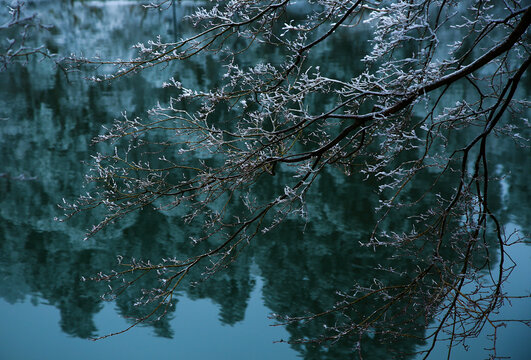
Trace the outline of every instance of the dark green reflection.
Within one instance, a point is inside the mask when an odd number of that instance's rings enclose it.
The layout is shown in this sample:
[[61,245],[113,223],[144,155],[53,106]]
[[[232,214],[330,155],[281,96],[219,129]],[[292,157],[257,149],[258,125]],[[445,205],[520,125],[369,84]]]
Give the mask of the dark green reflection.
[[[82,79],[82,74],[65,75],[49,63],[32,59],[27,66],[15,65],[0,75],[0,214],[0,296],[12,304],[35,294],[60,310],[62,331],[84,339],[99,334],[92,317],[103,307],[99,297],[106,288],[100,284],[78,281],[82,277],[116,267],[116,255],[156,261],[164,257],[189,257],[199,250],[190,247],[189,238],[197,230],[188,228],[177,214],[164,214],[147,209],[132,215],[86,242],[82,241],[84,230],[97,220],[81,216],[63,225],[52,220],[61,214],[56,207],[62,196],[74,196],[83,192],[84,161],[95,152],[89,141],[125,109],[132,116],[141,116],[158,101],[165,101],[172,94],[160,88],[160,81],[172,76],[189,86],[208,87],[218,83],[218,64],[215,58],[207,57],[204,62],[190,63],[178,68],[168,68],[117,81],[110,85],[93,84]],[[204,281],[199,274],[193,274],[180,290],[192,299],[208,298],[220,305],[219,321],[230,325],[242,321],[255,281],[253,275],[261,276],[264,282],[263,295],[266,306],[274,313],[302,315],[321,312],[341,300],[336,291],[349,291],[354,281],[369,286],[375,277],[390,283],[396,280],[396,275],[375,270],[378,264],[395,266],[397,272],[410,273],[417,264],[405,254],[397,259],[392,249],[375,252],[370,248],[359,246],[379,216],[368,210],[375,207],[378,200],[371,191],[371,183],[356,175],[348,177],[332,171],[323,174],[308,195],[308,220],[290,220],[274,231],[256,240],[231,267]],[[59,52],[70,45],[113,56],[124,56],[129,50],[129,45],[157,33],[173,36],[174,26],[171,13],[145,16],[138,7],[125,6],[120,11],[122,28],[110,26],[109,18],[116,15],[112,7],[83,6],[74,2],[70,11],[61,11],[62,2],[51,2],[45,6],[43,17],[57,28],[40,39]],[[528,232],[530,221],[526,175],[530,169],[525,153],[516,151],[510,141],[493,144],[491,163],[497,175],[509,174],[502,183],[491,187],[491,206],[505,222],[513,221]],[[363,359],[382,359],[392,355],[405,358],[423,343],[414,337],[422,337],[429,318],[419,317],[410,323],[410,337],[387,342],[383,347],[377,337],[361,339]],[[355,73],[361,71],[352,55],[367,52],[364,41],[354,42],[340,33],[316,55],[331,73]],[[357,347],[360,338],[347,338],[329,348],[308,344],[293,345],[305,359],[346,359]],[[340,315],[332,315],[309,323],[289,324],[287,329],[293,339],[315,338],[323,332],[323,325],[344,322]],[[144,311],[133,305],[138,294],[130,291],[116,301],[118,311],[125,317],[140,316]],[[260,196],[273,196],[290,175],[280,172],[277,176],[262,180]],[[169,315],[152,325],[157,336],[170,337],[174,335],[168,320],[179,303],[176,298]],[[348,315],[358,317],[374,309],[375,304],[363,303]],[[398,214],[386,225],[398,230],[404,225],[404,216]],[[150,288],[153,277],[144,277],[137,284],[139,288]],[[418,184],[419,189],[431,183],[435,174],[427,174]],[[178,19],[191,10],[191,4],[178,8]],[[450,191],[454,179],[441,179]],[[178,21],[177,32],[190,31]],[[317,102],[315,112],[322,111],[326,104]],[[411,188],[407,195],[418,196],[418,188]],[[208,248],[212,244],[204,243],[200,247]],[[450,249],[445,256],[453,256]]]

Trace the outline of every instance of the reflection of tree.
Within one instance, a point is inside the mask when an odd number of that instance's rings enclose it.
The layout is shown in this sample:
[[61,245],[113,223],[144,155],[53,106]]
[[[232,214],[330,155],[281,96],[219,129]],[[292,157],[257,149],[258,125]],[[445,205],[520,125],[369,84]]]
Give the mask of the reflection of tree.
[[[116,254],[124,250],[119,247],[122,229],[118,228],[105,233],[103,237],[114,239],[115,246],[105,250],[96,241],[82,242],[84,230],[92,220],[80,218],[67,225],[54,222],[52,217],[60,215],[56,205],[61,202],[61,194],[76,194],[83,184],[79,175],[86,167],[81,161],[86,158],[91,137],[100,131],[101,124],[108,122],[123,110],[143,112],[151,105],[153,92],[145,93],[142,89],[151,86],[142,77],[119,84],[120,91],[109,93],[105,85],[89,83],[73,72],[66,78],[61,70],[53,67],[50,62],[42,62],[37,58],[30,58],[27,66],[12,64],[7,71],[0,72],[0,82],[10,86],[0,88],[0,219],[0,295],[11,303],[22,300],[29,294],[37,294],[61,311],[61,328],[68,334],[81,337],[95,336],[97,332],[91,317],[102,308],[99,299],[101,288],[90,282],[80,282],[80,278],[94,273],[115,263]],[[79,29],[70,21],[77,16],[75,11],[64,11],[62,2],[47,2],[51,12],[39,11],[56,26],[49,32],[34,32],[35,37],[29,40],[48,44],[49,48],[62,49],[65,43],[84,43],[75,33]],[[108,42],[123,35],[116,34],[112,36],[96,27],[85,27],[82,33],[88,36],[85,40],[95,44],[103,38]],[[83,19],[90,24],[110,24],[114,22],[94,20],[104,15],[96,8],[85,8]],[[137,217],[133,216],[122,225],[126,228]],[[124,15],[126,20],[135,21],[139,17]],[[129,25],[127,28],[141,31],[142,27]],[[35,11],[32,4],[28,4],[28,11]],[[86,46],[93,49],[97,46]]]
[[191,299],[208,298],[220,305],[219,320],[225,324],[231,325],[244,320],[245,313],[252,289],[253,289],[255,282],[251,277],[248,259],[243,259],[242,263],[238,262],[238,265],[219,275],[213,277],[207,281],[203,281],[195,285],[188,290],[187,294]]
[[[263,292],[266,304],[273,312],[301,315],[319,312],[333,305],[339,300],[335,290],[349,291],[353,278],[369,286],[375,273],[369,270],[377,264],[386,265],[392,252],[382,253],[359,245],[359,241],[367,232],[366,224],[375,215],[364,210],[371,206],[370,193],[353,181],[336,186],[337,177],[329,174],[322,177],[314,193],[309,195],[312,215],[307,224],[291,222],[253,246],[251,250],[264,282]],[[96,330],[90,317],[102,307],[97,299],[103,287],[91,282],[78,282],[80,278],[109,267],[114,263],[116,253],[138,258],[161,258],[171,254],[187,257],[187,237],[178,218],[165,216],[146,209],[127,227],[114,236],[106,239],[105,250],[84,250],[73,244],[60,232],[31,232],[22,236],[28,240],[22,243],[19,230],[7,235],[10,227],[3,227],[4,237],[1,254],[7,256],[20,255],[10,260],[6,259],[2,263],[25,264],[19,275],[23,274],[25,280],[13,279],[13,285],[26,283],[32,293],[38,293],[61,310],[63,331],[81,337],[95,336]],[[242,320],[250,293],[254,284],[250,274],[250,258],[242,256],[232,267],[202,282],[198,273],[189,281],[200,281],[185,292],[192,298],[209,298],[220,305],[220,320],[230,325]],[[341,352],[348,353],[358,340],[354,338],[340,342],[325,354],[323,348],[310,344],[293,346],[309,358],[341,356]],[[305,324],[290,324],[287,328],[293,338],[313,338],[322,332],[322,324],[342,320],[331,317]],[[120,314],[126,317],[137,317],[144,311],[132,306],[138,293],[133,291],[117,301]],[[171,336],[169,317],[151,324],[159,336]],[[15,182],[10,185],[17,187],[11,194],[39,193],[38,189],[20,191],[21,187],[35,186],[35,182]],[[378,339],[366,338],[363,342],[363,351],[377,355]],[[394,261],[397,271],[408,271],[405,265],[413,266],[414,262]],[[42,213],[28,211],[27,217],[33,217],[32,224],[39,224],[37,219],[47,217]],[[417,341],[399,343],[404,352],[412,351]],[[145,278],[137,284],[141,288],[148,288],[154,279]],[[368,311],[372,304],[365,304],[356,311]],[[350,201],[349,193],[359,194],[356,201]],[[382,271],[379,277],[384,282],[386,276],[393,276]],[[17,252],[8,246],[21,246]],[[23,203],[28,200],[16,198],[16,202]],[[422,335],[422,327],[416,330],[418,336]],[[393,344],[393,350],[397,351],[397,344]],[[329,209],[336,212],[331,217]]]
[[[9,81],[16,96],[14,107],[6,101],[2,115],[24,120],[12,128],[16,132],[4,131],[8,141],[1,145],[2,154],[11,154],[11,143],[16,145],[16,157],[4,156],[1,171],[11,174],[0,179],[3,196],[0,210],[4,225],[0,226],[2,241],[0,245],[2,269],[2,296],[11,301],[19,300],[29,293],[38,293],[61,311],[61,326],[66,333],[81,337],[97,335],[91,316],[102,307],[96,299],[102,288],[91,282],[78,283],[79,278],[110,268],[117,254],[142,260],[175,257],[186,259],[219,245],[219,239],[210,239],[190,248],[189,237],[194,231],[180,220],[181,213],[164,215],[146,208],[104,231],[101,237],[83,244],[78,243],[80,230],[92,221],[85,218],[59,227],[43,221],[53,214],[58,194],[75,194],[81,185],[77,174],[84,170],[79,160],[86,157],[86,140],[78,134],[95,134],[99,125],[93,119],[102,119],[102,124],[124,107],[129,107],[134,114],[141,114],[152,103],[149,77],[122,80],[114,85],[120,91],[117,97],[108,96],[106,85],[80,85],[79,90],[65,94],[66,83],[58,70],[38,80],[31,75],[38,71],[21,68],[1,75]],[[309,317],[350,300],[353,282],[368,289],[377,280],[383,284],[409,283],[418,267],[428,264],[433,244],[423,244],[423,251],[416,245],[401,251],[391,248],[381,248],[376,252],[358,244],[369,236],[367,225],[379,220],[380,214],[368,210],[375,207],[377,199],[369,189],[378,183],[372,179],[364,183],[359,176],[343,177],[334,172],[323,171],[307,196],[308,222],[304,224],[291,220],[252,245],[229,267],[203,281],[201,273],[192,273],[184,282],[181,292],[192,298],[209,298],[220,305],[220,320],[228,325],[243,320],[250,293],[254,285],[250,269],[255,262],[264,280],[264,300],[275,313]],[[423,317],[408,319],[406,310],[416,310],[431,302],[428,291],[437,290],[430,282],[434,277],[428,277],[418,284],[418,297],[399,303],[386,315],[402,325],[412,338],[392,342],[395,328],[368,327],[362,338],[345,336],[331,349],[305,342],[292,345],[307,358],[344,358],[361,343],[363,358],[386,358],[390,352],[400,355],[414,352],[434,314],[426,313]],[[310,322],[293,322],[287,325],[292,340],[319,338],[325,325],[344,325],[361,320],[380,306],[380,297],[357,305],[343,312],[334,312]],[[516,168],[506,180],[510,189],[508,199],[501,199],[498,188],[491,186],[491,211],[502,210],[500,219],[509,220],[505,213],[515,213],[517,223],[526,224],[529,216],[524,204],[526,166]],[[387,217],[380,228],[406,232],[412,221],[403,221],[407,215],[421,212],[435,197],[421,193],[432,184],[436,173],[416,178],[415,186],[407,187],[400,200],[413,201],[423,196],[423,200],[412,207],[401,209],[401,214]],[[217,84],[218,63],[215,56],[207,56],[204,63],[194,62],[174,76],[181,81],[204,89]],[[142,278],[116,300],[118,310],[123,317],[140,318],[153,308],[144,309],[134,306],[140,289],[150,289],[157,280],[149,275]],[[279,169],[274,177],[262,177],[258,181],[256,196],[262,199],[274,198],[276,189],[290,181],[286,169]],[[489,155],[493,164],[525,163],[524,154],[509,152],[506,144],[500,143],[501,152]],[[167,317],[151,324],[159,336],[172,337],[169,320],[178,302],[176,293]],[[333,48],[349,45],[349,49],[366,41],[352,43],[340,34],[322,51],[334,54]],[[439,180],[439,193],[450,196],[456,175],[451,174]],[[460,256],[459,249],[443,246],[439,252],[443,261]],[[353,60],[335,71],[337,77],[358,71]],[[474,134],[463,131],[454,134],[450,141],[456,144],[465,143]],[[316,113],[325,109],[325,101],[317,101],[311,110]],[[38,177],[30,181],[15,180],[18,173]],[[338,54],[365,53],[367,49],[356,48]],[[492,250],[486,258],[493,265],[497,253]],[[215,113],[220,123],[229,122],[220,111]],[[240,213],[243,208],[234,205],[229,214]],[[114,30],[114,42],[126,44]],[[485,258],[473,258],[471,263],[480,265]],[[488,248],[496,240],[487,236],[485,240]],[[103,16],[101,11],[91,10],[96,18]],[[396,158],[400,163],[409,160],[406,156]],[[17,230],[23,226],[31,229],[26,233]],[[328,329],[324,334],[332,334],[336,330]],[[387,349],[380,346],[381,342],[388,343]],[[384,271],[391,266],[395,272]]]
[[[310,195],[313,214],[308,224],[304,225],[304,239],[302,235],[302,225],[295,223],[282,228],[282,238],[275,241],[263,241],[255,254],[255,260],[259,265],[264,282],[265,304],[277,314],[292,314],[297,317],[320,313],[332,307],[343,298],[337,292],[345,294],[349,292],[354,281],[365,286],[371,286],[375,277],[383,283],[391,283],[397,279],[396,274],[374,269],[380,265],[384,268],[390,264],[397,267],[396,272],[409,272],[415,266],[414,262],[390,260],[393,250],[376,252],[371,248],[364,247],[359,244],[368,234],[367,221],[375,215],[365,209],[372,207],[374,199],[368,191],[368,187],[360,187],[358,182],[353,181],[340,187],[332,186],[335,180],[333,175],[324,174],[317,187],[321,189]],[[293,340],[300,339],[317,339],[323,332],[323,326],[333,324],[338,325],[350,320],[364,316],[374,310],[373,300],[361,303],[351,312],[344,314],[334,313],[321,317],[316,321],[291,323],[286,326]],[[313,342],[293,344],[294,348],[302,352],[305,358],[312,359],[325,358],[330,359],[343,358],[357,348],[360,339],[353,337],[342,339],[327,349]],[[375,359],[388,357],[389,353],[377,339],[365,335],[362,347],[363,358]],[[387,345],[395,352],[412,353],[418,341],[414,339],[406,340],[402,339],[398,344]],[[414,331],[418,337],[422,336],[424,328],[421,324],[414,324],[419,327]],[[329,216],[328,208],[335,208],[334,216]],[[354,202],[348,194],[359,194]],[[275,239],[275,233],[270,236]],[[351,229],[350,233],[344,229]]]
[[[0,275],[3,279],[12,272],[15,278],[8,278],[10,282],[2,284],[2,291],[23,285],[27,288],[18,295],[20,300],[28,294],[37,294],[44,298],[49,304],[57,307],[61,314],[61,327],[64,332],[72,335],[86,338],[95,335],[96,329],[91,317],[101,309],[98,295],[101,290],[93,284],[79,282],[81,276],[87,271],[93,271],[100,266],[110,265],[93,250],[80,250],[74,251],[68,244],[66,236],[59,232],[53,232],[30,230],[25,234],[18,231],[10,233],[4,232],[0,248],[3,254],[13,257],[7,261],[3,257]],[[16,251],[12,246],[20,246]]]
[[[371,229],[366,226],[377,215],[365,209],[375,206],[375,199],[370,192],[370,183],[360,186],[360,182],[354,181],[335,186],[337,175],[323,174],[313,193],[308,194],[311,215],[307,223],[290,223],[268,236],[254,248],[254,257],[264,281],[264,302],[274,313],[306,318],[313,321],[288,322],[287,326],[294,348],[303,353],[305,358],[312,359],[326,358],[332,359],[345,357],[353,351],[360,351],[364,359],[377,359],[390,357],[407,358],[420,346],[425,344],[424,333],[434,314],[423,312],[424,308],[435,308],[437,291],[446,291],[438,276],[430,276],[420,282],[414,298],[406,298],[395,304],[386,315],[385,321],[370,324],[366,335],[361,338],[355,335],[343,336],[328,348],[312,340],[336,335],[336,331],[330,324],[349,333],[349,324],[361,321],[369,314],[374,313],[385,302],[385,298],[369,298],[342,312],[333,312],[327,315],[313,316],[333,307],[340,307],[356,298],[351,297],[352,285],[355,281],[360,287],[373,288],[376,281],[384,285],[409,284],[417,274],[415,270],[430,261],[432,245],[424,244],[425,249],[414,248],[411,252],[398,250],[393,247],[375,249],[361,245]],[[471,261],[481,268],[488,259],[491,264],[484,270],[495,264],[497,255],[494,251],[484,255],[479,251]],[[439,252],[444,259],[455,259],[459,254],[459,250],[445,245]],[[428,174],[416,182],[419,187],[428,186],[437,174]],[[497,240],[494,235],[486,235],[487,247],[495,247]],[[407,223],[386,223],[385,226],[394,229],[407,228]],[[418,196],[417,189],[411,188],[404,196],[414,198]],[[440,183],[443,188],[453,182],[448,178]],[[433,201],[429,197],[418,206],[427,206]],[[404,217],[394,217],[389,220],[404,222]],[[408,333],[407,340],[396,336],[400,333]],[[499,198],[492,201],[493,210],[499,202]],[[354,202],[349,194],[357,194]],[[330,207],[336,211],[330,216]],[[282,315],[277,320],[284,322]]]

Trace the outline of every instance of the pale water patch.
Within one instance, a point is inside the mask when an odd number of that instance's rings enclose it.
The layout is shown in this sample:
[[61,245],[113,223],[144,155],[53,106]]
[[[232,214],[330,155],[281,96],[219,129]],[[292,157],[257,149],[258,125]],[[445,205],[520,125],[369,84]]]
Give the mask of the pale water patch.
[[[55,359],[129,359],[258,359],[297,359],[297,353],[286,344],[273,342],[277,340],[289,338],[287,331],[281,327],[272,327],[273,322],[267,318],[270,311],[262,303],[262,279],[256,278],[256,285],[251,294],[245,316],[245,320],[232,326],[221,324],[218,319],[219,307],[210,300],[192,300],[186,297],[179,298],[176,311],[172,315],[171,325],[175,336],[171,339],[153,336],[152,327],[137,327],[123,334],[94,342],[89,340],[72,337],[62,332],[59,325],[60,317],[59,309],[41,302],[36,305],[28,299],[18,304],[10,304],[0,298],[0,314],[3,324],[0,328],[0,359],[17,359],[32,360]],[[95,324],[101,334],[121,330],[128,326],[127,322],[115,312],[113,303],[106,303],[103,308],[94,318]]]

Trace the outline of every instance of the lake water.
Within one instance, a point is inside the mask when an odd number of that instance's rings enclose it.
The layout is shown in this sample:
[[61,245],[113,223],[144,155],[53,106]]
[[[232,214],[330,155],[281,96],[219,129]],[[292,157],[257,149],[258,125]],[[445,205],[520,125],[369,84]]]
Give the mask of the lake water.
[[[83,233],[97,220],[86,213],[63,224],[52,219],[62,215],[57,206],[63,198],[72,199],[84,191],[85,162],[98,150],[89,141],[124,111],[133,116],[141,116],[159,101],[164,102],[171,94],[169,89],[161,89],[162,82],[173,75],[190,86],[205,87],[214,83],[219,75],[219,65],[212,56],[179,67],[169,67],[118,80],[110,84],[95,84],[84,79],[91,72],[65,74],[49,62],[32,59],[26,65],[14,64],[0,74],[0,316],[0,359],[139,359],[143,358],[202,359],[352,359],[352,343],[346,342],[327,349],[309,345],[290,345],[274,341],[317,335],[321,326],[273,326],[269,313],[318,312],[334,304],[336,290],[347,290],[354,280],[370,279],[373,265],[382,261],[371,249],[360,247],[358,242],[370,229],[376,215],[368,210],[377,202],[367,185],[360,184],[358,176],[347,178],[331,171],[322,174],[308,198],[308,221],[289,220],[281,228],[259,239],[228,269],[194,287],[182,287],[174,310],[160,322],[135,328],[124,334],[94,342],[86,339],[124,329],[137,311],[129,294],[113,302],[103,302],[98,298],[105,289],[93,282],[80,282],[80,278],[115,267],[117,255],[155,260],[187,251],[188,238],[192,231],[184,226],[178,214],[164,214],[151,210],[135,213],[86,242]],[[60,53],[68,50],[89,56],[124,57],[131,53],[130,45],[158,34],[170,38],[192,31],[179,21],[198,4],[191,1],[181,1],[174,11],[146,13],[133,1],[42,1],[27,1],[30,12],[38,11],[44,22],[56,26],[52,31],[36,34],[36,41]],[[496,186],[491,205],[507,228],[529,233],[530,218],[528,180],[531,167],[528,154],[500,140],[490,154],[491,167],[505,179]],[[326,63],[330,72],[338,74],[359,72],[350,54],[364,51],[363,46],[340,34],[317,57]],[[499,353],[517,359],[527,359],[531,354],[531,329],[512,323],[500,332]],[[517,266],[505,289],[519,295],[530,294],[531,246],[519,244],[507,249]],[[382,359],[394,357],[398,348],[405,353],[423,348],[423,343],[408,338],[386,347],[368,338],[364,359]],[[457,349],[452,358],[485,358],[486,334],[470,341],[470,350]],[[504,305],[500,317],[531,318],[529,298]],[[440,343],[433,358],[445,358],[445,343]],[[280,174],[264,192],[269,192],[283,183]],[[260,54],[252,54],[249,61],[260,58]],[[529,81],[524,90],[529,93]]]

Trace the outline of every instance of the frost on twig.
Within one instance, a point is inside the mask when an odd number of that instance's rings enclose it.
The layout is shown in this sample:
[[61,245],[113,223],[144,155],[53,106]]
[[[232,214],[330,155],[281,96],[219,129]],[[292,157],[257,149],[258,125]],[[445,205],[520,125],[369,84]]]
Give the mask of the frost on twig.
[[58,65],[60,65],[55,55],[50,52],[44,45],[38,45],[34,44],[34,34],[43,31],[48,31],[54,26],[42,24],[37,14],[27,15],[24,10],[24,2],[16,0],[8,7],[6,12],[3,8],[0,14],[0,71],[6,70],[8,66],[15,62],[19,62],[26,63],[32,57],[37,57],[51,59]]

